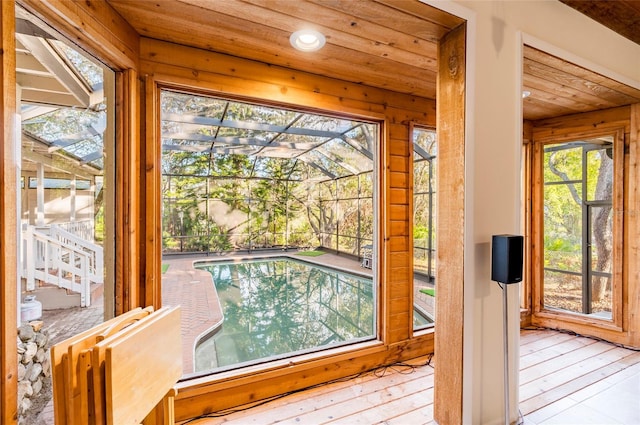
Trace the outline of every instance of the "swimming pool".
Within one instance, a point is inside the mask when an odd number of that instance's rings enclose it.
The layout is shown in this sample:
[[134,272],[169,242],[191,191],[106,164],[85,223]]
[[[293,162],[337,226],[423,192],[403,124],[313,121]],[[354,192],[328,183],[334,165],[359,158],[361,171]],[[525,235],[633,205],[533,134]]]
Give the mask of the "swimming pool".
[[198,341],[195,350],[195,371],[218,369],[278,358],[338,345],[375,339],[375,309],[373,281],[370,277],[356,275],[288,257],[262,259],[198,263],[195,267],[211,272],[224,318],[221,324]]

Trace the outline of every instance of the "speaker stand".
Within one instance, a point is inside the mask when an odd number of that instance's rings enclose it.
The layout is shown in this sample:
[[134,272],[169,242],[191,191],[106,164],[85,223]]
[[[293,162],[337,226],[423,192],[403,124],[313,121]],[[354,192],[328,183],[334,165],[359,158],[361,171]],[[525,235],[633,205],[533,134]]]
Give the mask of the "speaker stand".
[[503,294],[503,311],[504,315],[503,326],[503,335],[504,357],[504,387],[505,425],[510,425],[510,403],[509,380],[509,374],[508,333],[508,290],[507,292],[508,285],[497,283],[501,286]]

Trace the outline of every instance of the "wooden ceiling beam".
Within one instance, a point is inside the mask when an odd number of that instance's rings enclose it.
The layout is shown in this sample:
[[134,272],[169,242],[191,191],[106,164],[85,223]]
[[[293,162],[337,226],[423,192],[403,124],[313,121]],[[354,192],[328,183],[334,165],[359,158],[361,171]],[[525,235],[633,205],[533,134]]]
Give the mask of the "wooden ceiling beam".
[[28,53],[19,52],[16,56],[16,73],[20,73],[34,75],[40,75],[47,76],[51,75],[50,71],[45,67],[32,55]]
[[68,94],[67,88],[60,83],[54,76],[46,76],[22,73],[17,73],[16,78],[19,85],[23,88],[28,88],[31,90],[52,93]]
[[85,106],[78,101],[77,98],[69,94],[46,92],[47,91],[32,90],[28,88],[24,88],[21,92],[22,98],[21,97],[22,102],[27,103],[43,105],[48,105],[60,107],[79,107],[84,108]]

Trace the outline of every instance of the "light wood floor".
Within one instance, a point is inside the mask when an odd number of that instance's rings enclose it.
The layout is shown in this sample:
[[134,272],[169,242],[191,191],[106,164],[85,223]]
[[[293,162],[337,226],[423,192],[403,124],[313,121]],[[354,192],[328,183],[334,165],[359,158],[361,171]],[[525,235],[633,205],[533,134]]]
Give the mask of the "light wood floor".
[[[520,423],[528,425],[573,424],[640,424],[640,352],[622,348],[607,343],[547,330],[534,330],[521,332],[520,387]],[[329,384],[300,392],[248,409],[213,418],[195,420],[192,424],[371,424],[433,424],[433,367],[437,367],[434,357],[429,366],[427,357],[412,362],[416,367],[396,367],[371,373],[346,381]]]

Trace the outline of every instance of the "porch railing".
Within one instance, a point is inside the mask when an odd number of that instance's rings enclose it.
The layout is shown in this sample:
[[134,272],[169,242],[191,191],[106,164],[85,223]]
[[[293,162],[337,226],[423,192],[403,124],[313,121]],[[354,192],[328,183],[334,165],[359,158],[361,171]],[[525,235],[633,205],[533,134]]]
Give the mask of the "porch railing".
[[23,270],[27,290],[35,290],[37,280],[79,293],[81,298],[81,306],[86,307],[90,305],[90,283],[104,283],[103,251],[101,247],[67,231],[58,225],[38,227],[34,226],[26,226],[22,233],[24,251]]
[[50,236],[37,230],[31,225],[23,233],[25,253],[23,276],[26,280],[26,290],[35,290],[35,281],[37,280],[79,293],[81,306],[86,307],[90,305],[89,255],[73,246],[65,244]]
[[60,226],[56,225],[52,225],[50,228],[50,236],[67,245],[71,245],[84,252],[89,256],[89,262],[88,266],[89,270],[89,278],[92,283],[104,283],[103,251],[102,247],[91,242],[87,239],[81,237],[66,230]]
[[75,235],[85,241],[92,242],[94,241],[94,224],[92,220],[81,220],[65,223],[55,224],[55,226]]

